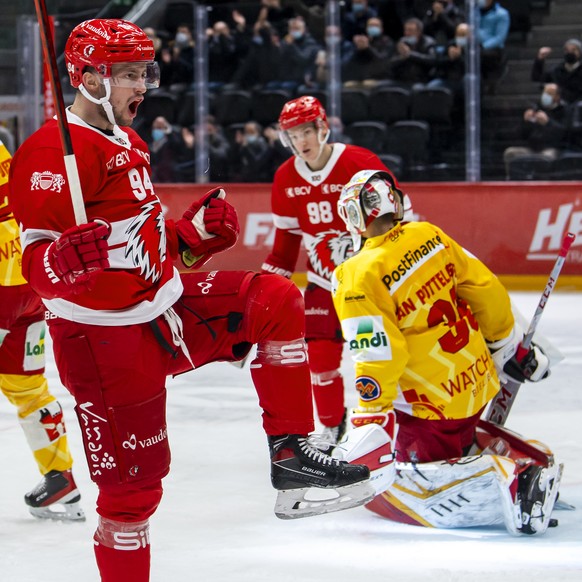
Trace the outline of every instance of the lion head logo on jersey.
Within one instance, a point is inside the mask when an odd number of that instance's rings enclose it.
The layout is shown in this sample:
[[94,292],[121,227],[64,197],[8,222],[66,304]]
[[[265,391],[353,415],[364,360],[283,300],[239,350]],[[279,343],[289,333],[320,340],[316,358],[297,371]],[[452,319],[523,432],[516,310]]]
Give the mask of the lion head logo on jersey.
[[353,254],[353,242],[350,234],[346,232],[337,230],[329,230],[331,231],[322,232],[314,236],[307,252],[309,260],[314,272],[325,279],[330,280],[334,269],[342,263]]
[[163,266],[166,257],[166,233],[162,207],[159,199],[142,205],[140,214],[133,219],[127,229],[128,239],[124,257],[131,259],[135,267],[140,269],[140,273],[145,279],[155,282],[161,278]]

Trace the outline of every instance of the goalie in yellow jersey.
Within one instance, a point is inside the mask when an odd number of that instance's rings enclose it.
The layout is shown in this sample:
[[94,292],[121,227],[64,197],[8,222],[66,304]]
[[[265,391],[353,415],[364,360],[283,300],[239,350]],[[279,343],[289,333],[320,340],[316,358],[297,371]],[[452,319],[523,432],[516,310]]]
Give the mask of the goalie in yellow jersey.
[[557,496],[562,467],[553,463],[553,458],[502,427],[492,435],[481,429],[480,416],[500,388],[500,378],[537,381],[549,375],[549,359],[535,343],[524,358],[515,357],[523,335],[513,318],[509,295],[491,270],[436,226],[427,222],[402,223],[402,194],[389,173],[373,170],[359,171],[343,189],[338,202],[339,213],[353,237],[356,253],[335,270],[332,285],[333,300],[349,351],[355,363],[355,382],[360,401],[350,416],[352,429],[334,451],[334,456],[368,463],[379,494],[366,507],[384,516],[401,522],[436,527],[457,527],[503,523],[512,534],[541,534],[554,522],[549,518]]
[[7,194],[8,173],[11,157],[5,145],[0,140],[0,390],[17,409],[18,418],[43,478],[36,487],[25,495],[25,502],[34,517],[68,521],[83,521],[85,517],[79,503],[80,495],[71,472],[72,463],[61,405],[49,391],[45,376],[44,337],[45,332],[44,309],[40,299],[27,284],[21,273],[21,261],[22,257],[18,227],[10,211]]

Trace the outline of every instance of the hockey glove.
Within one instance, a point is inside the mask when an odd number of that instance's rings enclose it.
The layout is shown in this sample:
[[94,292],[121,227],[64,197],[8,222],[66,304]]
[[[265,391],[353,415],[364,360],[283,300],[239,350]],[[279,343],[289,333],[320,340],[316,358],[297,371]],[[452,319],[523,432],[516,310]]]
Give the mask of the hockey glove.
[[513,380],[522,383],[526,381],[536,382],[549,376],[550,372],[550,364],[549,359],[540,346],[532,342],[529,349],[524,349],[521,344],[523,336],[521,329],[516,325],[508,337],[494,342],[487,342],[500,380],[504,383]]
[[88,290],[96,273],[109,267],[107,239],[110,233],[110,225],[94,221],[88,223],[72,227],[63,232],[60,237],[49,246],[46,253],[50,266],[58,278],[73,288],[73,293],[79,293]]
[[229,249],[236,243],[239,232],[239,225],[236,212],[233,206],[225,201],[226,194],[223,189],[217,188],[208,192],[199,200],[191,205],[176,223],[176,232],[180,240],[180,252],[184,265],[189,268],[198,268],[208,261],[213,254]]

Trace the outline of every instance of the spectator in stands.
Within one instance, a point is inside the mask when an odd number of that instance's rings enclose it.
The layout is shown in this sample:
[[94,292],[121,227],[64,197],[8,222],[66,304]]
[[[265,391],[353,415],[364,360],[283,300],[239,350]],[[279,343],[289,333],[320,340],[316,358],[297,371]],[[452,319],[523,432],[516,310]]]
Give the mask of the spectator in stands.
[[162,48],[161,54],[160,67],[161,85],[166,86],[178,84],[188,86],[194,81],[194,42],[190,28],[186,25],[181,25],[177,27],[175,38],[169,44],[169,48]]
[[564,44],[563,51],[563,61],[557,65],[550,71],[545,71],[545,65],[547,57],[551,54],[552,50],[550,47],[541,47],[534,62],[531,75],[531,81],[547,83],[556,83],[560,88],[564,100],[571,103],[582,98],[582,69],[581,65],[582,49],[582,42],[576,39],[570,39]]
[[351,144],[354,142],[348,135],[344,133],[344,125],[340,118],[335,116],[331,116],[327,118],[330,131],[330,142],[336,143]]
[[283,0],[283,5],[292,9],[295,15],[303,18],[308,29],[318,43],[323,44],[325,40],[326,29],[325,0],[309,0],[307,3],[302,0]]
[[217,21],[213,26],[207,30],[208,58],[208,71],[209,90],[213,92],[221,90],[225,84],[230,82],[238,66],[239,52],[235,37],[231,33],[230,29],[227,23],[223,21]]
[[344,38],[351,41],[355,35],[365,35],[366,33],[367,23],[369,19],[378,16],[377,11],[369,5],[368,0],[352,0],[351,7],[343,16],[342,22]]
[[284,69],[280,39],[276,30],[267,21],[257,21],[253,27],[253,34],[251,46],[248,53],[239,65],[232,78],[232,83],[237,87],[248,89],[274,88],[278,86]]
[[148,145],[151,157],[152,179],[153,182],[173,182],[177,181],[176,172],[176,164],[180,162],[185,153],[184,145],[179,132],[175,130],[165,117],[159,116],[153,120]]
[[367,20],[366,34],[362,35],[356,34],[353,38],[353,43],[355,50],[351,58],[343,67],[342,76],[345,87],[355,87],[367,89],[375,87],[388,79],[390,68],[390,60],[395,51],[395,46],[393,41],[383,33],[383,22],[377,17],[373,17]]
[[[327,84],[329,73],[329,63],[327,50],[321,48],[316,55],[314,70],[312,75],[308,75],[304,85],[299,87],[297,92],[307,94],[314,90],[325,90]],[[339,53],[340,65],[343,67],[351,58],[356,50],[353,43],[343,38],[342,32],[338,27],[330,25],[326,29],[326,47],[330,45],[339,43]]]
[[481,50],[481,76],[488,92],[494,92],[495,83],[502,75],[506,65],[505,44],[509,30],[511,21],[509,12],[495,0],[477,0],[480,9],[479,30],[479,39]]
[[438,45],[447,45],[450,41],[454,39],[457,25],[463,22],[464,18],[463,14],[459,7],[455,5],[454,0],[434,0],[431,6],[426,12],[423,17],[424,33],[429,36],[433,37]]
[[404,22],[404,36],[400,38],[396,46],[396,52],[390,61],[392,78],[400,85],[407,87],[412,87],[425,84],[430,81],[430,74],[436,64],[436,44],[433,38],[423,34],[423,22],[416,18],[410,18]]
[[267,141],[262,134],[262,128],[260,124],[254,121],[250,121],[245,123],[243,131],[238,131],[236,135],[236,144],[235,159],[239,161],[237,180],[243,182],[269,182],[272,178],[272,152]]
[[[208,173],[210,182],[224,182],[230,180],[229,164],[231,147],[221,128],[216,122],[214,116],[209,115],[206,119],[206,131],[208,142],[209,156]],[[181,160],[176,167],[176,181],[185,182],[196,182],[195,146],[196,136],[194,126],[190,127],[183,127],[181,133],[184,149],[182,153]]]
[[289,6],[283,5],[282,0],[261,0],[261,6],[257,20],[257,22],[262,24],[269,23],[282,39],[287,34],[288,28],[288,21],[296,15],[296,14],[293,8]]
[[238,55],[239,64],[246,56],[250,48],[253,31],[251,27],[247,26],[246,18],[239,10],[233,10],[231,14],[232,22],[231,31],[235,39]]
[[561,98],[560,90],[557,84],[549,83],[545,85],[538,104],[525,110],[522,123],[522,137],[528,144],[524,146],[513,146],[506,149],[503,155],[507,177],[510,177],[509,164],[513,159],[534,154],[538,154],[545,159],[551,161],[555,160],[563,149],[567,147],[566,139],[569,117],[569,107]]
[[454,39],[448,43],[445,53],[437,55],[435,68],[432,74],[432,79],[428,84],[429,87],[445,87],[451,89],[458,101],[464,96],[465,54],[467,44],[470,31],[470,26],[466,23],[459,23],[456,28]]
[[273,123],[264,128],[263,135],[271,151],[271,158],[269,176],[268,181],[271,181],[277,168],[286,160],[293,155],[290,149],[282,144],[279,135],[278,125]]
[[285,80],[278,83],[278,87],[271,88],[279,88],[294,92],[298,86],[304,83],[307,78],[312,78],[314,74],[316,56],[319,50],[324,48],[316,42],[306,28],[305,21],[300,17],[296,17],[289,20],[288,27],[288,32],[281,43],[282,61],[284,65],[283,75]]

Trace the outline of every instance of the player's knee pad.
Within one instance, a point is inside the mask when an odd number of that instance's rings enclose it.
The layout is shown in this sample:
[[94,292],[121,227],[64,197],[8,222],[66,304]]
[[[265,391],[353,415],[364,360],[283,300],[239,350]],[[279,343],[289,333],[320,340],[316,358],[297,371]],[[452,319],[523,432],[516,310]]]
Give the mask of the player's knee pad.
[[147,481],[160,479],[168,473],[170,464],[170,456],[165,415],[166,392],[164,390],[156,396],[144,402],[123,406],[105,407],[102,402],[97,406],[92,402],[78,402],[76,409],[83,435],[83,440],[91,477],[98,485],[138,484]]
[[259,275],[252,280],[249,291],[249,297],[247,311],[245,315],[252,324],[253,336],[252,341],[256,343],[266,340],[274,341],[291,339],[305,336],[304,302],[302,294],[295,284],[287,279],[277,275],[270,274],[266,275]]
[[343,346],[343,343],[335,340],[325,339],[316,339],[308,341],[308,350],[310,366],[312,373],[320,375],[329,374],[336,371],[339,376]]

